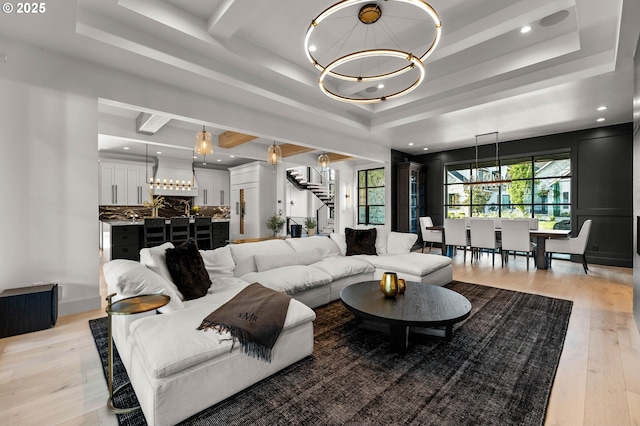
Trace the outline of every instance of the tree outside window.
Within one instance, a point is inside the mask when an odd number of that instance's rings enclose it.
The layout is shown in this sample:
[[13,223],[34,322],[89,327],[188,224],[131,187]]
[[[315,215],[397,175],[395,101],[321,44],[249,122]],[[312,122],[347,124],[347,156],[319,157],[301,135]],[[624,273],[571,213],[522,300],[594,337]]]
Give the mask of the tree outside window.
[[385,179],[384,168],[364,170],[358,171],[358,224],[373,225],[384,225],[385,221]]
[[542,155],[501,160],[499,166],[499,176],[511,182],[496,185],[468,184],[472,176],[477,176],[481,179],[497,171],[494,163],[479,164],[476,170],[475,163],[465,163],[446,166],[445,191],[445,216],[451,218],[471,216],[478,217],[504,217],[508,218],[525,217],[538,217],[541,229],[569,226],[571,213],[570,195],[571,187],[571,159],[570,152],[556,154]]

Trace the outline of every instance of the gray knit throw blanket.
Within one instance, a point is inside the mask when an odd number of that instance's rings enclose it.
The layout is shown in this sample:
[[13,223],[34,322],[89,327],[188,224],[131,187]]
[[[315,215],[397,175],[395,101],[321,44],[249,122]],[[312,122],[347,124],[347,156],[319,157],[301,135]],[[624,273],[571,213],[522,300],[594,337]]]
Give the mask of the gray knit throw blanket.
[[207,316],[197,329],[205,331],[210,328],[222,333],[228,331],[234,340],[239,340],[245,354],[271,363],[271,352],[283,328],[291,296],[269,289],[258,283],[253,283],[242,290],[233,298]]

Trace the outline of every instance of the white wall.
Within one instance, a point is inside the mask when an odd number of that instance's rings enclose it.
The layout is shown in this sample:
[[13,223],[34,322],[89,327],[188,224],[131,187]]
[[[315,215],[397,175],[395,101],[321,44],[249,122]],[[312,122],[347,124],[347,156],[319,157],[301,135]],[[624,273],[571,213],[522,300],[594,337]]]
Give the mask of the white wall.
[[[337,162],[330,165],[336,171],[335,216],[335,233],[344,233],[344,229],[347,227],[353,228],[356,222],[357,200],[357,187],[356,174],[352,165],[348,162]],[[350,187],[350,199],[346,200],[347,187]]]
[[0,105],[0,144],[2,151],[0,158],[0,179],[5,206],[0,210],[0,222],[3,228],[0,240],[0,289],[25,286],[38,282],[46,283],[56,281],[61,285],[60,316],[100,307],[98,267],[98,220],[97,99],[0,79],[0,91],[2,98]]

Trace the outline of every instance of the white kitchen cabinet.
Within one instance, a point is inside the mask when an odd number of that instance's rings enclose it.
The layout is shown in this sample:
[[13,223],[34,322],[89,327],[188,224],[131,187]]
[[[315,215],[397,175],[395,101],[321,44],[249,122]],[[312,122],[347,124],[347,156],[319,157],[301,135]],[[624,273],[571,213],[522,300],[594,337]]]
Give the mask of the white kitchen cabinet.
[[148,182],[146,181],[147,177],[147,171],[144,165],[129,165],[127,168],[127,205],[133,206],[134,205],[143,205],[144,201],[150,201],[149,186]]
[[196,205],[203,206],[229,206],[229,172],[217,170],[201,169],[196,168],[195,173],[198,189],[198,193],[196,201]]
[[118,205],[122,206],[129,205],[133,206],[138,205],[142,205],[144,201],[150,201],[148,189],[148,184],[146,183],[147,169],[143,163],[106,161],[100,161],[100,197],[99,201],[100,205]]
[[216,199],[217,205],[226,206],[230,206],[230,177],[228,172],[217,174],[214,184],[214,192]]
[[231,209],[230,222],[230,240],[238,239],[257,238],[272,236],[272,231],[265,225],[268,218],[278,211],[276,184],[276,176],[271,165],[264,162],[256,162],[230,168],[230,205]]
[[100,167],[100,205],[126,205],[127,181],[127,167],[121,164],[109,162],[101,162]]

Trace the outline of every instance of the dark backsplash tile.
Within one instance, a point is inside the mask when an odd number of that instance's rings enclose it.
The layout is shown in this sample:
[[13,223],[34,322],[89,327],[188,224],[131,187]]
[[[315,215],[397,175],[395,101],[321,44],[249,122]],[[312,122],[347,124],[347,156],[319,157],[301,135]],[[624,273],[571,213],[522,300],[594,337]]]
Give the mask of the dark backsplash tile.
[[[99,206],[99,220],[130,220],[134,218],[141,219],[145,217],[151,217],[151,208],[142,206]],[[167,218],[185,215],[185,206],[188,202],[190,216],[195,214],[190,208],[193,206],[193,197],[165,196],[164,201],[165,206],[159,210],[158,216]],[[230,219],[230,206],[199,206],[198,216],[206,216],[218,219]]]

